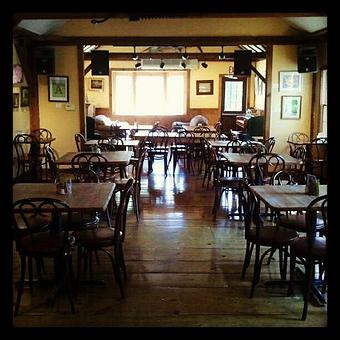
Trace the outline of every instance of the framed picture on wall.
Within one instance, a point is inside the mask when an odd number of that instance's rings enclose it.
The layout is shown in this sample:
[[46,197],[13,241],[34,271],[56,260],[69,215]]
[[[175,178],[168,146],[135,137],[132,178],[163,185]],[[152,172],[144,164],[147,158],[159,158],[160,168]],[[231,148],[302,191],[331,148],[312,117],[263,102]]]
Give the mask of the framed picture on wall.
[[19,108],[19,93],[13,93],[13,108]]
[[89,78],[89,87],[88,85],[89,90],[94,91],[103,91],[104,89],[104,78]]
[[282,96],[281,99],[281,119],[300,119],[301,117],[301,104],[302,96]]
[[196,95],[212,95],[213,93],[213,80],[197,80],[196,83]]
[[280,72],[279,73],[279,91],[282,92],[300,92],[302,89],[302,74],[299,73],[295,71],[282,71]]
[[52,102],[68,102],[69,100],[69,77],[67,76],[48,76],[48,100]]
[[29,88],[25,86],[22,86],[20,89],[20,95],[21,107],[29,106]]
[[23,82],[23,70],[21,65],[20,64],[17,64],[13,65],[13,84],[18,84]]

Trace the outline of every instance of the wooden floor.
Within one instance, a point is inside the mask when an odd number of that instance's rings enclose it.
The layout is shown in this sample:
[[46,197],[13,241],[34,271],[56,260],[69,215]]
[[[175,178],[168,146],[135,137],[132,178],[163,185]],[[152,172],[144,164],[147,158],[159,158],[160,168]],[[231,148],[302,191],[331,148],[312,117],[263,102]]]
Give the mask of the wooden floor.
[[[142,182],[142,219],[138,226],[130,206],[126,240],[124,245],[128,276],[126,288],[127,296],[125,300],[120,299],[119,290],[113,279],[111,266],[103,254],[99,265],[95,265],[95,278],[105,280],[105,285],[92,287],[84,286],[80,287],[76,301],[76,314],[72,316],[66,299],[60,297],[54,307],[46,307],[44,300],[48,292],[41,288],[36,288],[34,296],[30,296],[29,290],[25,288],[20,314],[14,320],[14,326],[42,327],[55,326],[86,326],[101,327],[105,326],[192,327],[318,327],[327,326],[327,308],[311,302],[307,320],[300,321],[303,303],[301,293],[297,289],[295,297],[286,297],[286,289],[278,288],[266,288],[264,284],[266,280],[279,278],[277,260],[263,267],[260,282],[252,299],[248,298],[251,284],[252,266],[248,269],[246,279],[242,281],[240,277],[245,247],[243,223],[226,219],[225,211],[221,208],[215,222],[211,214],[213,198],[213,188],[202,188],[202,175],[188,175],[183,167],[177,167],[175,177],[171,173],[165,178],[161,161],[157,161],[152,174],[146,175],[146,161]],[[15,256],[14,281],[18,280],[18,260]],[[229,203],[234,202],[230,194]]]

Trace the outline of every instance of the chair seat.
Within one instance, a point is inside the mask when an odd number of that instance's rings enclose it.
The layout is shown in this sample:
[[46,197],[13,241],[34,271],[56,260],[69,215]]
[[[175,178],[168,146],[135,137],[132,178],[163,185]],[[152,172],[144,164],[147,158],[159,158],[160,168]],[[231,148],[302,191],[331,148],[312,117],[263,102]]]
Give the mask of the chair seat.
[[242,184],[243,180],[241,178],[237,177],[220,177],[218,180],[219,185],[221,186],[236,187],[240,187]]
[[[314,243],[314,244],[311,250],[311,254],[314,259],[324,259],[326,256],[326,239],[321,237],[316,237]],[[308,245],[308,241],[306,237],[299,237],[291,243],[291,247],[294,251],[296,255],[297,256],[299,256],[306,257],[309,253]]]
[[[48,231],[44,232],[33,233],[33,237],[29,235],[24,237],[20,239],[20,252],[23,254],[27,254],[30,256],[37,256],[52,257],[56,256],[61,253],[64,245],[64,232],[60,232],[56,234],[55,234]],[[69,242],[68,246],[72,247],[74,244],[74,237],[69,235]]]
[[91,248],[95,248],[104,247],[108,246],[113,245],[114,239],[114,233],[115,233],[114,229],[108,228],[95,228],[91,229],[79,231],[76,231],[74,234],[75,237],[77,242],[86,247]]
[[249,241],[265,246],[268,246],[276,248],[287,245],[294,240],[298,236],[297,232],[292,230],[280,227],[274,226],[261,226],[260,229],[258,242],[256,242],[256,231],[255,227],[250,228],[248,236]]

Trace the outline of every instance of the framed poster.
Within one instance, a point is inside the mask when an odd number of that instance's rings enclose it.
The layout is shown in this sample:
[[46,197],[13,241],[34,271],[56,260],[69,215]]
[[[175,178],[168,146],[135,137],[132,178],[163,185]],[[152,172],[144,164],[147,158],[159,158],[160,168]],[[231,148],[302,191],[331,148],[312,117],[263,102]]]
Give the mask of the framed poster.
[[299,73],[295,71],[282,71],[280,72],[279,73],[279,91],[282,92],[300,92],[302,89],[302,75]]
[[104,78],[89,78],[89,90],[94,91],[103,91],[104,89]]
[[20,95],[21,107],[29,106],[29,88],[25,86],[22,86],[20,89]]
[[197,80],[196,83],[196,95],[212,95],[213,93],[213,80]]
[[281,119],[300,119],[301,117],[301,102],[302,96],[282,96],[281,99]]
[[48,76],[48,100],[52,102],[68,102],[69,100],[69,80],[68,76]]

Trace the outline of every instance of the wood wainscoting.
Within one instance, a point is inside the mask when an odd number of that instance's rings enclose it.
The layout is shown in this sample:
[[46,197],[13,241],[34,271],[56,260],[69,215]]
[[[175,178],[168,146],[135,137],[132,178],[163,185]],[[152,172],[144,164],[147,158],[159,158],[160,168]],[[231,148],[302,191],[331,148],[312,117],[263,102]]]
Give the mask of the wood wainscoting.
[[136,119],[139,124],[152,124],[157,121],[159,121],[161,125],[165,126],[170,129],[174,121],[189,122],[194,116],[198,115],[202,115],[206,117],[211,125],[213,125],[220,120],[220,109],[218,108],[214,109],[210,108],[189,108],[187,114],[185,115],[158,116],[156,115],[141,116],[123,115],[112,115],[110,108],[96,108],[96,115],[105,115],[112,120],[126,121],[132,125]]

